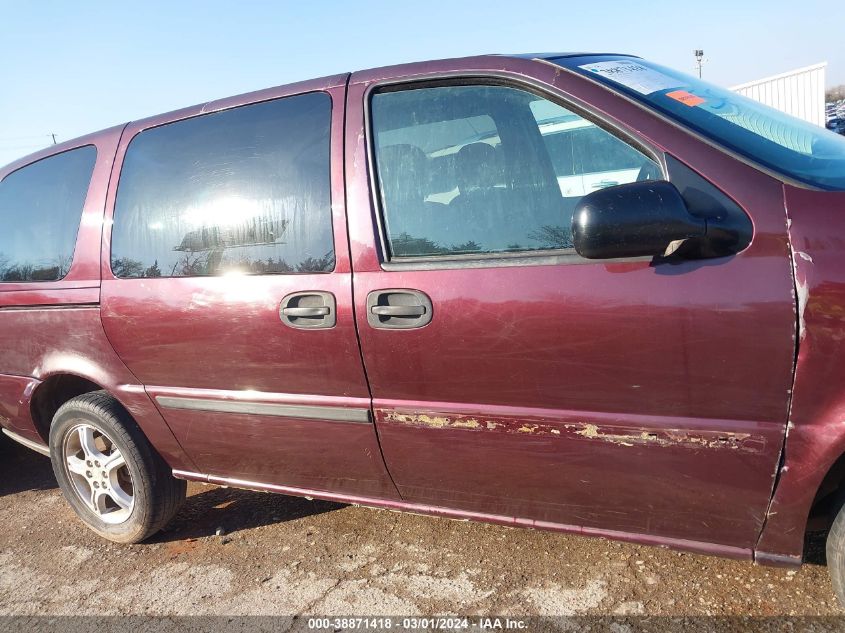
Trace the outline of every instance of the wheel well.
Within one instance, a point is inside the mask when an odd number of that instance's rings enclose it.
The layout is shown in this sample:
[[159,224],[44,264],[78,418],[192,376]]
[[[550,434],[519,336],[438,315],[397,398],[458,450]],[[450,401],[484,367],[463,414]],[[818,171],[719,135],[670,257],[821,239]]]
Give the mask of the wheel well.
[[37,431],[45,443],[49,443],[50,426],[57,410],[67,401],[81,394],[102,390],[101,386],[89,380],[71,374],[63,374],[49,377],[39,385],[32,399],[30,407],[33,422]]
[[845,490],[845,454],[842,454],[831,466],[818,488],[810,510],[806,528],[806,532],[821,532],[829,529],[842,502],[842,494]]

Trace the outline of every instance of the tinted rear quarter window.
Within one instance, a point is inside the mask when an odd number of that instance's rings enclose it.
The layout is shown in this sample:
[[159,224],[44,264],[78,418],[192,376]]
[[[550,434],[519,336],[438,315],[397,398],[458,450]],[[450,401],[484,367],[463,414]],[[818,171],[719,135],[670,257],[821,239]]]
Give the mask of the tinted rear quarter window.
[[123,163],[116,202],[111,261],[114,275],[125,278],[203,276],[230,273],[302,273],[331,271],[335,265],[331,222],[329,138],[332,100],[326,93],[311,93],[254,104],[176,122],[141,132],[130,143]]
[[90,145],[48,157],[14,171],[0,182],[0,282],[56,281],[67,275],[72,262],[79,225],[96,158],[96,149]]

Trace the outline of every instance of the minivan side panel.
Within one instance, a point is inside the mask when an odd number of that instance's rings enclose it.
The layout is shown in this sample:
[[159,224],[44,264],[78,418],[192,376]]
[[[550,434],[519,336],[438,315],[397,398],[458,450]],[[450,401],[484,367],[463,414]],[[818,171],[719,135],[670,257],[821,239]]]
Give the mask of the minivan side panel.
[[[95,305],[56,306],[28,309],[0,310],[0,349],[16,351],[5,355],[11,372],[25,376],[0,376],[0,393],[4,393],[2,404],[6,410],[17,410],[17,417],[11,417],[8,426],[14,432],[32,441],[46,445],[48,440],[44,427],[37,427],[32,417],[31,401],[51,377],[69,375],[86,379],[105,389],[124,406],[165,460],[174,468],[190,470],[196,467],[179,445],[143,388],[114,352],[103,330],[99,307]],[[18,393],[7,391],[8,385],[23,384],[26,388]],[[21,344],[20,332],[27,332],[25,344]],[[17,397],[17,402],[10,402],[6,397]]]
[[[408,65],[353,74],[348,95],[346,167],[356,306],[361,342],[385,459],[404,500],[472,512],[486,512],[557,524],[717,544],[724,552],[751,556],[764,519],[783,442],[792,375],[795,322],[788,243],[780,183],[742,164],[605,89],[546,64],[525,60],[479,58]],[[647,261],[558,263],[531,260],[443,265],[383,264],[365,130],[365,94],[373,84],[458,76],[493,78],[557,90],[658,149],[666,151],[724,189],[752,217],[756,233],[751,247],[735,257],[657,266]],[[433,304],[433,319],[424,328],[403,330],[374,329],[367,324],[367,294],[384,288],[406,288],[427,293]]]
[[116,149],[123,127],[120,126],[49,148],[12,164],[0,171],[0,178],[36,160],[78,147],[95,145],[97,156],[82,213],[72,263],[68,274],[59,281],[0,283],[0,348],[3,352],[0,367],[0,424],[35,444],[47,445],[49,420],[36,424],[31,407],[32,400],[44,389],[49,389],[49,379],[60,376],[74,376],[88,380],[109,391],[130,413],[163,457],[175,468],[193,469],[193,464],[186,456],[138,381],[119,359],[105,336],[100,319],[100,251],[105,199]]
[[[342,159],[346,74],[219,101],[129,125],[118,151],[107,208],[107,218],[112,219],[124,157],[133,138],[144,130],[193,116],[284,97],[325,91],[331,98],[331,223],[334,235],[335,270],[331,273],[254,274],[117,279],[110,268],[112,237],[108,231],[103,241],[102,315],[104,327],[117,352],[146,388],[201,475],[249,481],[254,485],[278,485],[396,499],[396,491],[385,470],[370,412],[369,394],[359,351],[352,310],[351,274],[346,231]],[[282,298],[297,292],[330,293],[336,301],[336,324],[330,328],[310,330],[289,328],[281,319]]]
[[38,444],[45,444],[44,440],[40,436],[34,426],[29,409],[29,404],[33,391],[41,383],[37,379],[25,376],[5,375],[0,375],[0,426]]

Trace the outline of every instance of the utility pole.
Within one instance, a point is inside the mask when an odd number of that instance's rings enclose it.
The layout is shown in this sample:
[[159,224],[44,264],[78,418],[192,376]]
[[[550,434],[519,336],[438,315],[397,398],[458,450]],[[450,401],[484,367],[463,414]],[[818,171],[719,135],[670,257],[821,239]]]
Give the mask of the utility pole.
[[53,141],[53,145],[55,145],[57,144],[56,135],[55,133],[51,133],[52,141]]
[[702,69],[704,53],[702,49],[695,49],[694,52],[698,73],[699,78],[703,77],[702,76]]

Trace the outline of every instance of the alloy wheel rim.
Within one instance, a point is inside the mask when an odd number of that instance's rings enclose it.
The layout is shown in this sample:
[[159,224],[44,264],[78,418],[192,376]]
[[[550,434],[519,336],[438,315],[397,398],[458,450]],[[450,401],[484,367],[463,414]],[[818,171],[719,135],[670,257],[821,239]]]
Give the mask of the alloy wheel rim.
[[77,424],[65,435],[63,455],[64,465],[74,490],[85,506],[104,522],[110,524],[119,524],[125,522],[133,512],[135,500],[131,474],[125,459],[115,443],[99,429],[87,424]]

